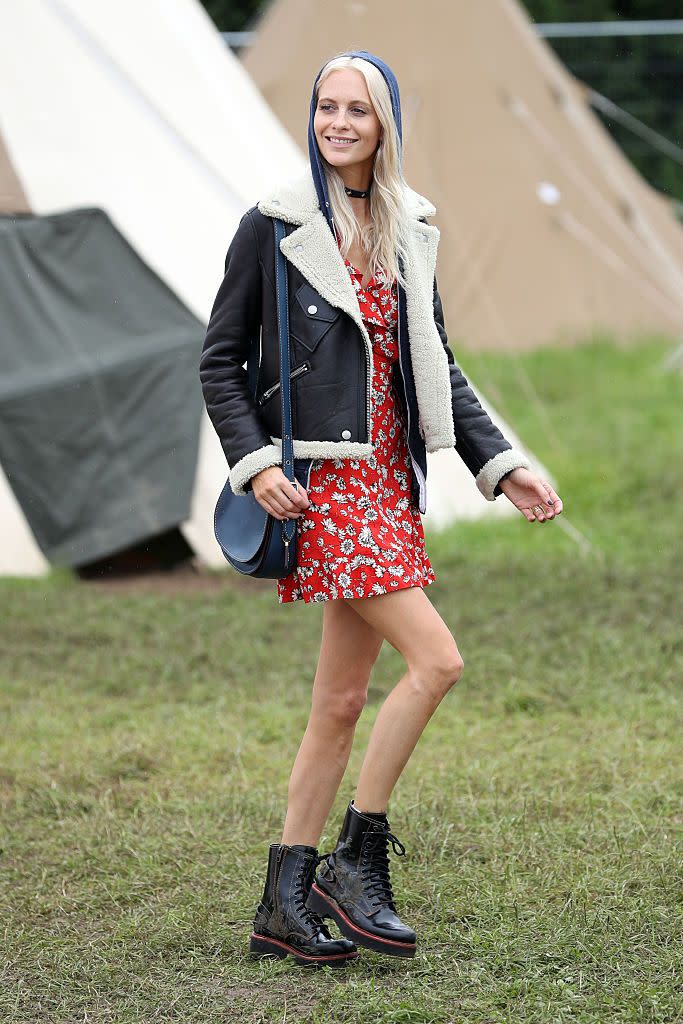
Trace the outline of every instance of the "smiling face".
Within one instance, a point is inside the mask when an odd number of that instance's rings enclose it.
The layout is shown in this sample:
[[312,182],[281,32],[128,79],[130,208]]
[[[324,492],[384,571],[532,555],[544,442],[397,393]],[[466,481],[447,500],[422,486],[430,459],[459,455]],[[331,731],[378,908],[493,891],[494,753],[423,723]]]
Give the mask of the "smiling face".
[[376,150],[382,134],[381,124],[371,102],[364,76],[360,71],[353,69],[340,69],[330,72],[320,85],[318,91],[318,101],[314,119],[314,131],[322,156],[339,171],[347,184],[352,184],[347,178],[357,180],[370,178]]

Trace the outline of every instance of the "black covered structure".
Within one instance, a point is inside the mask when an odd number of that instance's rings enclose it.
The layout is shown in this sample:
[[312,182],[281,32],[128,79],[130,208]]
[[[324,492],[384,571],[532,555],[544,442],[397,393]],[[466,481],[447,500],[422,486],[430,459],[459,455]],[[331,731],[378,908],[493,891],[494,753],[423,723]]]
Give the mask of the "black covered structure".
[[188,518],[198,455],[200,418],[203,407],[197,369],[204,332],[203,326],[134,251],[101,209],[81,209],[53,215],[0,217],[0,463],[40,548],[50,562],[79,567],[169,530]]

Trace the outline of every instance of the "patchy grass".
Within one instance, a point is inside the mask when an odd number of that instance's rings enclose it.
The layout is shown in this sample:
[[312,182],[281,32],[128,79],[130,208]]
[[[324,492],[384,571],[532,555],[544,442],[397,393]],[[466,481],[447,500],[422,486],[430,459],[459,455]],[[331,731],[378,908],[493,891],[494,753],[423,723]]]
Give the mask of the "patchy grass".
[[[680,614],[681,377],[660,370],[666,347],[656,341],[627,351],[599,342],[571,351],[546,351],[519,357],[467,356],[465,368],[552,471],[567,509],[554,524],[464,524],[427,538],[438,580],[427,592],[451,627],[466,660],[465,674],[429,724],[393,796],[389,818],[409,854],[392,862],[400,910],[420,935],[415,961],[393,961],[365,950],[347,972],[303,971],[291,963],[252,963],[246,955],[251,920],[264,878],[268,844],[280,838],[289,769],[304,729],[319,637],[320,607],[277,604],[273,588],[224,585],[163,595],[132,585],[115,591],[56,572],[49,580],[0,582],[0,713],[4,722],[0,768],[0,906],[4,930],[0,1020],[45,1022],[233,1021],[367,1024],[541,1024],[681,1021],[681,861],[680,688],[683,666]],[[350,766],[320,847],[333,845],[376,710],[402,670],[399,656],[385,644],[373,677],[370,701],[359,723]]]

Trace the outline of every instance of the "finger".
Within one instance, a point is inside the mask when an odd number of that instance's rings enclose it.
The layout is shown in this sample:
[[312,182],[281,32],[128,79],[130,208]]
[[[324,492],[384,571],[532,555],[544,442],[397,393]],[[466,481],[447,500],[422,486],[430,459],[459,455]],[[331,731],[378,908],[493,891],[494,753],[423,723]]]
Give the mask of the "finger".
[[306,503],[306,508],[310,504],[310,500],[308,496],[306,488],[298,481],[297,482],[300,496],[302,495]]
[[286,518],[279,513],[271,504],[270,502],[265,499],[257,499],[266,512],[271,515],[275,518],[279,520]]
[[280,519],[294,518],[298,514],[298,510],[293,512],[288,506],[288,499],[284,497],[279,489],[267,492],[267,499],[273,515]]
[[296,480],[297,486],[283,474],[281,478],[273,485],[272,492],[272,498],[278,502],[286,510],[290,512],[294,511],[298,511],[306,507],[306,503],[301,494],[300,486]]
[[551,507],[556,515],[561,513],[563,509],[563,503],[561,499],[549,483],[544,482],[544,486],[548,496],[547,501],[551,499],[552,503]]
[[540,502],[535,502],[532,506],[525,510],[525,513],[528,512],[531,522],[545,522],[545,516]]
[[298,516],[301,512],[304,506],[300,503],[299,496],[291,484],[287,486],[281,486],[273,496],[273,500],[277,502],[284,512],[291,517]]
[[548,519],[552,519],[554,515],[553,505],[547,503],[548,496],[545,482],[541,481],[537,488],[539,499],[532,508],[540,522],[544,522]]
[[307,507],[307,498],[305,495],[305,491],[297,480],[296,482],[296,486],[289,481],[285,486],[286,493],[288,498],[295,503],[298,508],[303,508]]
[[541,522],[545,522],[545,516],[543,512],[542,506],[537,502],[530,510],[535,520]]

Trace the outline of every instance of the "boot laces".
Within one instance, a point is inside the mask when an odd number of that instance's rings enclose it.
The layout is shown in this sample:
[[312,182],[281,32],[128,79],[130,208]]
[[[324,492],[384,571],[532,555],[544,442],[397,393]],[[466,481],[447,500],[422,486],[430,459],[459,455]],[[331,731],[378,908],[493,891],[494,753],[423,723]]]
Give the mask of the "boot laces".
[[305,903],[318,866],[329,855],[325,853],[306,857],[300,865],[297,879],[296,892],[292,902],[303,918],[309,922],[316,929],[321,929],[325,932],[326,926],[322,917]]
[[405,847],[395,835],[391,832],[388,824],[381,823],[377,829],[367,833],[364,840],[361,858],[362,862],[361,870],[363,879],[366,883],[365,892],[369,899],[373,900],[381,905],[387,904],[396,911],[389,871],[388,845],[390,841],[393,851],[399,856],[404,856],[406,852]]

